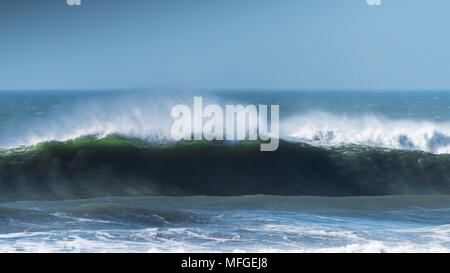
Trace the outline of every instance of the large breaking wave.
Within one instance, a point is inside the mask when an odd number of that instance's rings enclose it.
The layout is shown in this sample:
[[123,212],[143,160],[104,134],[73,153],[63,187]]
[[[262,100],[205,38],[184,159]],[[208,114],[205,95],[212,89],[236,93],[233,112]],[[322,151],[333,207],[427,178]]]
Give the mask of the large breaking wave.
[[[450,123],[421,120],[391,119],[378,115],[339,115],[321,111],[281,114],[280,148],[274,152],[259,152],[259,142],[188,142],[176,143],[170,139],[170,127],[173,121],[169,111],[174,104],[190,102],[193,96],[168,98],[166,97],[130,96],[88,101],[71,108],[59,110],[38,120],[22,120],[23,125],[0,133],[0,200],[71,199],[108,196],[173,195],[237,195],[260,194],[339,196],[450,193]],[[214,98],[204,102],[220,104]]]

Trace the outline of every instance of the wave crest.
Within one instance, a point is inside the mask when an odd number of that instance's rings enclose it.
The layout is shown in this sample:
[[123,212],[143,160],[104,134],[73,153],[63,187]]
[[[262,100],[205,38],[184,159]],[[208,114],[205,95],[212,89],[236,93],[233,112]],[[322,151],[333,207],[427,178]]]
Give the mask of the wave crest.
[[[37,120],[33,119],[22,120],[23,125],[8,131],[3,130],[0,136],[0,147],[7,148],[22,146],[28,146],[50,141],[67,141],[86,136],[95,136],[100,139],[113,134],[128,138],[138,139],[152,143],[172,143],[170,128],[174,121],[170,114],[172,107],[177,104],[185,104],[192,101],[192,94],[179,95],[171,97],[164,95],[155,95],[149,96],[137,94],[109,97],[93,98],[89,100],[84,100],[67,109],[58,109]],[[421,120],[394,120],[382,116],[368,115],[340,115],[319,111],[310,111],[305,114],[300,114],[284,119],[282,111],[280,117],[280,138],[286,140],[297,142],[305,142],[313,145],[336,146],[352,144],[365,146],[407,150],[418,150],[436,154],[450,154],[450,123]],[[209,97],[207,104],[216,104],[221,105],[216,97]]]

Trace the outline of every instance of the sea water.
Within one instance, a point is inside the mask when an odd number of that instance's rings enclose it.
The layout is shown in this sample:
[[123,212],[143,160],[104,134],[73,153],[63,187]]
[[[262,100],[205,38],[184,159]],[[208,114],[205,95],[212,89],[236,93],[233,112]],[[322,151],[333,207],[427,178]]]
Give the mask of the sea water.
[[[0,252],[11,252],[308,252],[448,252],[450,247],[450,163],[450,91],[256,91],[149,92],[126,91],[1,91],[0,99]],[[196,148],[197,157],[189,157],[191,150],[170,146],[170,106],[189,103],[195,95],[202,95],[205,101],[218,104],[280,104],[280,135],[283,142],[279,151],[266,154],[227,144],[211,147],[204,143]],[[187,157],[195,162],[186,164]]]

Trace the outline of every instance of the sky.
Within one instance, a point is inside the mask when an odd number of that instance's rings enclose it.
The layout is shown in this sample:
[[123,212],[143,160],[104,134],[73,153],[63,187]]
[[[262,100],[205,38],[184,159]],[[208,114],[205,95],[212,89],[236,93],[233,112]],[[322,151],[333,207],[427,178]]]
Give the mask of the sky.
[[450,89],[450,0],[382,0],[379,5],[367,5],[380,0],[140,0],[81,0],[81,6],[68,6],[65,0],[0,0],[0,89],[121,89],[125,88],[176,89],[397,89],[405,90]]

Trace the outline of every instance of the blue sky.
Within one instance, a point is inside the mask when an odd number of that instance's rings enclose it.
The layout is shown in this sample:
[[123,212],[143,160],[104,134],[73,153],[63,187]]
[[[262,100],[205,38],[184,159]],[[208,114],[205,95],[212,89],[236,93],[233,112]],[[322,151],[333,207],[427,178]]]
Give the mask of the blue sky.
[[117,88],[220,89],[427,89],[450,89],[450,0],[383,0],[381,6],[368,6],[365,0],[126,0],[83,0],[80,7],[66,5],[65,0],[0,0],[0,89],[113,89]]

